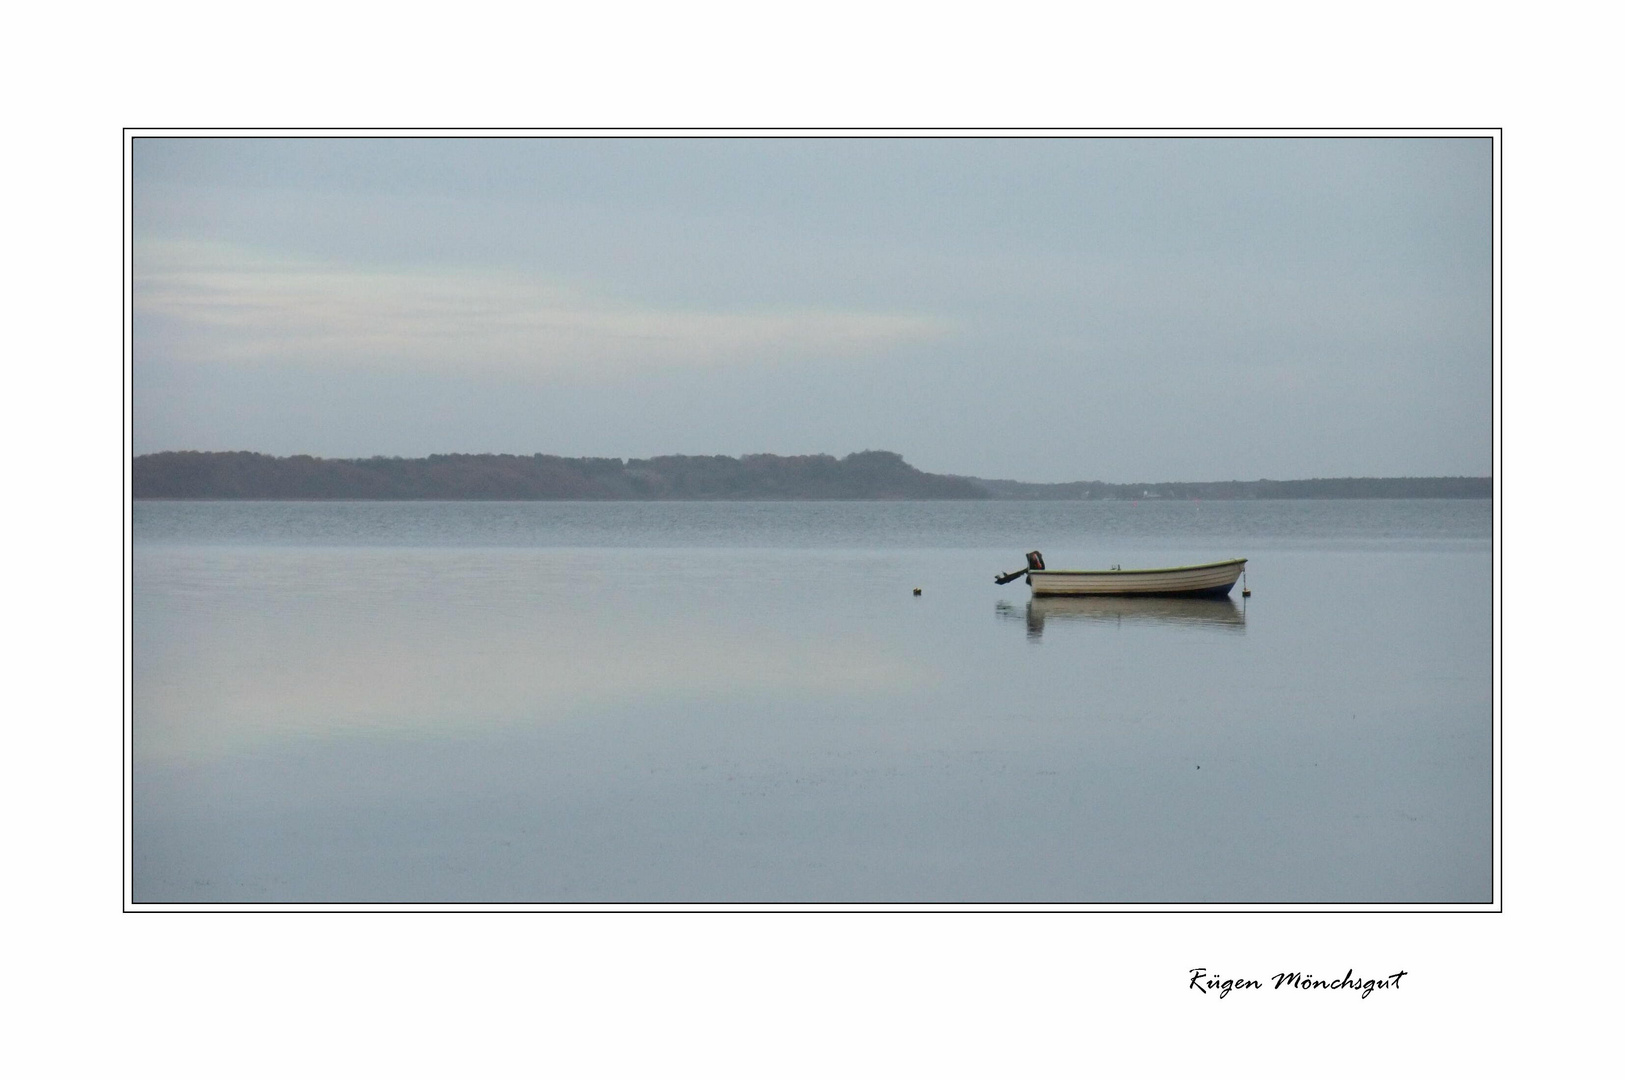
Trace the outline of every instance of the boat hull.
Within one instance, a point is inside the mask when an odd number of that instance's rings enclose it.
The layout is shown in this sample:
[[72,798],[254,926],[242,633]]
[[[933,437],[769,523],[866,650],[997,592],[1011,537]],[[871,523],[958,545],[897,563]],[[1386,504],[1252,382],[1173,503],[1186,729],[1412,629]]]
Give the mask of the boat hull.
[[1027,575],[1034,596],[1056,595],[1069,596],[1221,597],[1228,595],[1243,571],[1247,560],[1236,559],[1204,565],[1158,569],[1086,571],[1058,570],[1030,570]]

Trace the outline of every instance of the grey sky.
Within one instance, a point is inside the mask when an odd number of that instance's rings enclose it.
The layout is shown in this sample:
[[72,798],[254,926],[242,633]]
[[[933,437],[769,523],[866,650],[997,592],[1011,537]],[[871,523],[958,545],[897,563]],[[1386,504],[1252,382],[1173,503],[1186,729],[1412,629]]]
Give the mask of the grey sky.
[[1488,139],[136,139],[134,145],[134,449],[239,449],[338,456],[485,451],[615,456],[892,449],[926,470],[1033,480],[1179,480],[1489,473],[1491,450],[1491,159]]

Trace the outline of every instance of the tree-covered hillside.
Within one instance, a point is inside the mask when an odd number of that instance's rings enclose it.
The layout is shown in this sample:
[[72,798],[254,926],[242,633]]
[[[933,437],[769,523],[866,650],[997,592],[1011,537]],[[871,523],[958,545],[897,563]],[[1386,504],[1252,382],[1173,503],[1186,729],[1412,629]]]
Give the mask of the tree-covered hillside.
[[991,494],[967,479],[921,473],[893,452],[865,451],[838,459],[829,455],[788,456],[665,456],[648,459],[566,458],[544,455],[446,454],[422,458],[323,459],[302,455],[282,458],[247,452],[187,452],[148,454],[133,460],[133,485],[135,498],[276,499],[476,499],[499,500],[570,499],[696,499],[986,499]]

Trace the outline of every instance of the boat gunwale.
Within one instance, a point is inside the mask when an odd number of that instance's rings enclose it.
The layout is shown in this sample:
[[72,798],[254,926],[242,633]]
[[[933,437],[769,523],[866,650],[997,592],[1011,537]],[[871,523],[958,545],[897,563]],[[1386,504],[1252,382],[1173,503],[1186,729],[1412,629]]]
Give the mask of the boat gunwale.
[[1043,575],[1073,575],[1114,576],[1148,574],[1163,574],[1212,569],[1245,564],[1248,560],[1244,558],[1237,558],[1206,564],[1161,568],[1108,570],[1067,570],[1057,569],[1029,570],[1025,572],[1030,576]]

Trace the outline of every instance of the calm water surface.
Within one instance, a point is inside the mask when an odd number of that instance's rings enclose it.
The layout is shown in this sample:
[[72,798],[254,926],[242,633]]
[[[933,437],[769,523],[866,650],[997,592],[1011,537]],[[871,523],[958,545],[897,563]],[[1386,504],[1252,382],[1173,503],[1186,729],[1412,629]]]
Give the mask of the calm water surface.
[[[134,507],[133,859],[137,902],[1487,902],[1491,897],[1491,505],[1486,501],[1127,503],[141,503]],[[1217,602],[1030,600],[1026,585],[991,583],[1037,546],[1051,567],[1158,566],[1246,555],[1252,598]]]

